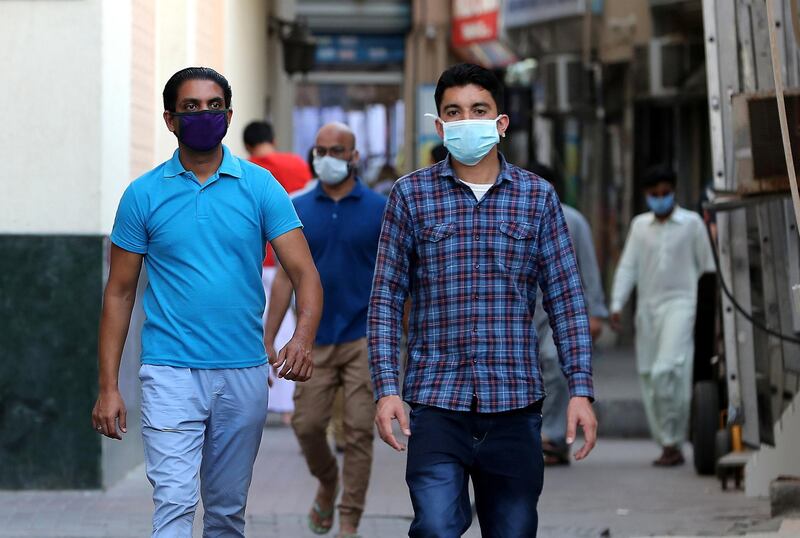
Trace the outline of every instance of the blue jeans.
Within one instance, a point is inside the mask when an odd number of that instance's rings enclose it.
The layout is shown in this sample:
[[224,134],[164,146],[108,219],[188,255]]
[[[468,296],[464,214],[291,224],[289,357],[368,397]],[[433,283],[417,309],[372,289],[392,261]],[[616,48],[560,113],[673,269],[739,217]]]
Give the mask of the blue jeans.
[[488,414],[452,411],[413,403],[411,415],[411,435],[409,439],[406,478],[415,514],[409,533],[409,537],[440,538],[458,538],[469,528],[472,519],[468,488],[469,478],[473,481],[477,513],[482,535],[486,538],[535,538],[538,524],[537,505],[542,488],[544,469],[541,446],[541,408],[539,404],[511,412]]
[[267,365],[250,368],[203,370],[167,366],[143,365],[140,370],[142,386],[142,429],[147,477],[154,489],[153,538],[191,538],[195,509],[201,494],[205,506],[203,537],[244,537],[244,513],[255,459],[260,443],[267,410]]

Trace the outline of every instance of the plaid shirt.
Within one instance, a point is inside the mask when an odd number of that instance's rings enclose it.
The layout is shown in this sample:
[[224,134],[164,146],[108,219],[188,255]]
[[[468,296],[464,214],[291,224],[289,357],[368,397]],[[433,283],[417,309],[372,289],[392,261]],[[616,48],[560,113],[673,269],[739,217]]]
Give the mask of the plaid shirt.
[[507,163],[501,154],[501,170],[495,183],[479,203],[469,188],[456,179],[448,159],[399,179],[390,194],[382,228],[368,317],[370,367],[376,398],[399,394],[398,350],[405,299],[411,297],[407,365],[403,395],[406,401],[467,412],[477,397],[477,412],[500,412],[525,407],[545,397],[539,360],[534,317],[537,289],[540,285],[571,396],[593,397],[591,370],[591,336],[576,259],[560,204],[551,185],[537,176]]

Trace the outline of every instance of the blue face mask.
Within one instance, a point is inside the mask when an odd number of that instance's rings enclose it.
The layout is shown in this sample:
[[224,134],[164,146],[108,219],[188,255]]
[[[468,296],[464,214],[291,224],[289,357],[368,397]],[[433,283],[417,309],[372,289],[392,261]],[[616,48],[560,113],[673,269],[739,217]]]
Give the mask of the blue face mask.
[[462,120],[445,122],[431,114],[425,114],[441,122],[443,127],[444,135],[443,144],[455,160],[467,166],[473,166],[479,163],[499,141],[499,134],[497,128],[497,121],[502,115],[492,120]]
[[647,205],[654,214],[658,216],[668,215],[673,209],[675,202],[675,198],[674,193],[670,193],[662,197],[658,197],[649,195],[646,195],[646,201]]

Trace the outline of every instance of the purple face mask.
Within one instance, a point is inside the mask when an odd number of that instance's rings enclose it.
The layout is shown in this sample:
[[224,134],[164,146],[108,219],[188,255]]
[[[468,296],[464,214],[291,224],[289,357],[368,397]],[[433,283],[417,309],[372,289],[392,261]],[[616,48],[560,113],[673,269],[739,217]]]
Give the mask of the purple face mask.
[[220,144],[228,129],[227,116],[228,109],[208,110],[194,112],[170,113],[178,118],[179,124],[177,134],[179,141],[193,150],[200,152],[210,151]]

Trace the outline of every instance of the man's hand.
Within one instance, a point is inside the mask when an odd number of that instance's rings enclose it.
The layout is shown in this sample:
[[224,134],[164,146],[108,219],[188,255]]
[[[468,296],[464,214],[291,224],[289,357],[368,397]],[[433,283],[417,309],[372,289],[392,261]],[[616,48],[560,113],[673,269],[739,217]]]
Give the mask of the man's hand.
[[618,332],[622,330],[621,312],[613,312],[609,319],[611,327],[614,331]]
[[[119,390],[105,392],[101,392],[93,409],[92,416],[92,426],[95,431],[110,438],[120,440],[122,439],[121,433],[127,433],[126,424],[126,408],[122,397]],[[117,428],[117,418],[119,421],[119,427],[120,433]]]
[[392,420],[396,419],[399,423],[402,432],[406,437],[410,437],[411,433],[408,420],[403,403],[400,397],[396,395],[390,395],[382,398],[378,401],[375,422],[378,428],[379,434],[382,440],[397,451],[401,451],[405,450],[406,446],[397,441],[393,433],[392,424]]
[[603,322],[601,318],[595,317],[589,317],[590,332],[591,336],[594,342],[598,339],[601,334],[603,330]]
[[300,382],[304,382],[311,378],[313,372],[312,347],[300,339],[293,337],[276,356],[274,353],[269,354],[269,362],[277,371],[277,377]]
[[[278,373],[276,367],[272,366],[273,360],[277,362],[277,353],[274,347],[274,343],[265,339],[264,342],[265,348],[268,358],[272,372],[276,377]],[[272,388],[273,382],[272,375],[268,375],[267,384],[269,388]]]
[[580,460],[585,458],[595,446],[597,433],[597,421],[591,403],[587,397],[572,397],[569,402],[567,413],[567,424],[566,441],[568,445],[572,445],[576,437],[577,426],[581,425],[584,435],[585,441],[583,445],[574,455],[576,460]]

